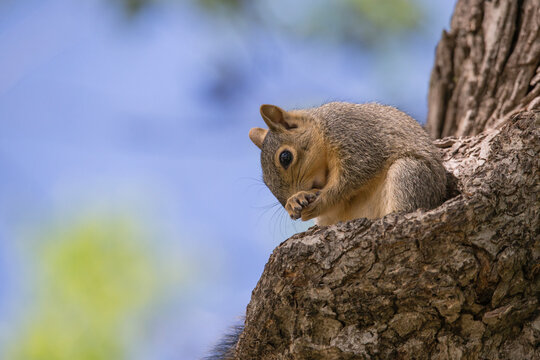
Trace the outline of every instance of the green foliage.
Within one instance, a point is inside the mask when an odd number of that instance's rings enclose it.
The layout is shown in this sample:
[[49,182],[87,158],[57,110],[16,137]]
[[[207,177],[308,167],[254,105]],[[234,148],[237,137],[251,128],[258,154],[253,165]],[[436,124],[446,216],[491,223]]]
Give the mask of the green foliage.
[[152,265],[149,258],[137,242],[136,234],[127,224],[120,221],[107,223],[93,221],[79,225],[75,228],[70,230],[57,241],[51,241],[44,253],[43,261],[49,277],[56,286],[54,290],[55,297],[69,303],[78,304],[88,311],[96,315],[107,314],[107,318],[112,315],[122,317],[128,312],[148,301],[151,294],[153,283]]
[[422,13],[417,3],[412,0],[348,0],[350,8],[361,18],[369,22],[372,27],[379,29],[384,29],[395,32],[405,30],[417,28],[422,17]]
[[[423,18],[422,8],[416,0],[340,0],[304,1],[294,3],[282,0],[257,0],[253,1],[239,0],[190,0],[191,2],[215,16],[228,16],[235,19],[241,17],[248,21],[252,21],[258,26],[269,26],[296,34],[320,38],[330,38],[355,44],[367,45],[386,40],[387,36],[392,36],[418,28]],[[180,0],[112,0],[123,4],[128,14],[137,13],[153,3],[180,2]]]
[[390,39],[418,28],[423,17],[421,9],[415,0],[343,0],[339,1],[322,1],[306,10],[301,19],[293,19],[289,24],[289,29],[297,33],[316,38],[324,38],[364,46],[370,46],[383,43]]
[[127,14],[131,16],[139,13],[145,9],[151,4],[155,2],[154,0],[111,0],[114,2],[118,3],[123,7]]
[[209,10],[226,9],[235,11],[239,11],[245,3],[245,0],[197,0],[198,4]]
[[61,231],[56,231],[37,242],[36,268],[43,277],[39,279],[40,287],[36,290],[35,308],[29,308],[25,323],[15,335],[4,358],[16,360],[105,360],[126,358],[128,340],[135,334],[130,328],[144,308],[148,306],[160,289],[160,274],[154,269],[158,268],[132,225],[122,220],[91,219],[71,226]]

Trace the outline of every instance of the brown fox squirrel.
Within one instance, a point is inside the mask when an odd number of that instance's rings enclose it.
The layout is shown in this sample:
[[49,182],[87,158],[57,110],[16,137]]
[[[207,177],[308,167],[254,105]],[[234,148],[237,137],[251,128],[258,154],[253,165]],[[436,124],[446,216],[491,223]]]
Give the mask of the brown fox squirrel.
[[264,182],[293,219],[307,220],[315,218],[318,225],[328,225],[361,217],[378,218],[393,212],[410,212],[419,208],[432,209],[443,202],[446,190],[446,173],[436,148],[420,125],[408,115],[392,107],[374,103],[358,104],[333,102],[315,108],[287,111],[273,105],[261,105],[260,112],[269,129],[255,128],[250,130],[249,137],[261,150],[261,160]]
[[[420,208],[430,209],[442,203],[446,194],[446,173],[437,150],[419,124],[409,116],[393,107],[377,104],[357,104],[334,102],[316,108],[287,111],[273,105],[261,105],[260,112],[269,129],[255,128],[250,130],[249,137],[261,150],[261,161],[263,172],[263,180],[293,219],[301,218],[305,220],[316,218],[318,225],[327,225],[360,217],[377,218],[393,212],[410,212]],[[237,325],[212,351],[207,360],[221,360],[234,358],[234,351],[243,327]]]

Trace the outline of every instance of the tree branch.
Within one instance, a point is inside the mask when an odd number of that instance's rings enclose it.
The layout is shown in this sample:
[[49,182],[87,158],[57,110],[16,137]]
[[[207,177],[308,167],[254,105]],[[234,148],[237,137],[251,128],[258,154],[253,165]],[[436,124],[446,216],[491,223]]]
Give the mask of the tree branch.
[[438,142],[447,168],[456,179],[455,189],[459,194],[436,209],[405,214],[392,214],[377,220],[361,219],[328,227],[314,227],[283,242],[273,253],[253,294],[247,311],[245,327],[236,349],[237,359],[347,359],[370,358],[481,358],[540,359],[540,317],[539,306],[540,284],[540,226],[539,193],[540,113],[526,112],[509,120],[499,130],[468,138],[448,138]]
[[451,136],[466,136],[478,134],[485,130],[494,128],[518,112],[540,108],[540,2],[535,0],[499,1],[468,0],[459,0],[452,18],[450,33],[444,32],[437,48],[436,58],[430,82],[428,118],[426,128],[432,138]]

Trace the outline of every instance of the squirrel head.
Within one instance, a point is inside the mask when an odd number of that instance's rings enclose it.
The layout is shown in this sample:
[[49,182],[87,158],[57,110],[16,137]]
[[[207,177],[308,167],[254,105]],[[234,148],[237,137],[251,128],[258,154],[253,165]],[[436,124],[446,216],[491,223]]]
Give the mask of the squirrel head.
[[260,112],[262,117],[269,129],[253,128],[249,131],[249,136],[253,143],[261,149],[261,163],[263,174],[263,181],[284,207],[288,198],[299,191],[308,191],[314,189],[320,189],[325,185],[327,176],[326,150],[328,145],[324,145],[321,133],[316,123],[316,119],[306,112],[301,110],[288,112],[274,105],[261,105]]

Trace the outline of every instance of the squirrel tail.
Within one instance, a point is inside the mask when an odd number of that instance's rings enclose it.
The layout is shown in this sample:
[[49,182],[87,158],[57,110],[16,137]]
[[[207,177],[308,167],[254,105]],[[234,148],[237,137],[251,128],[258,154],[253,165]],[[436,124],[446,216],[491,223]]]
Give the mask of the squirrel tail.
[[241,334],[244,328],[243,324],[238,324],[233,326],[232,326],[222,338],[217,345],[215,345],[206,357],[201,360],[233,360],[235,348]]

